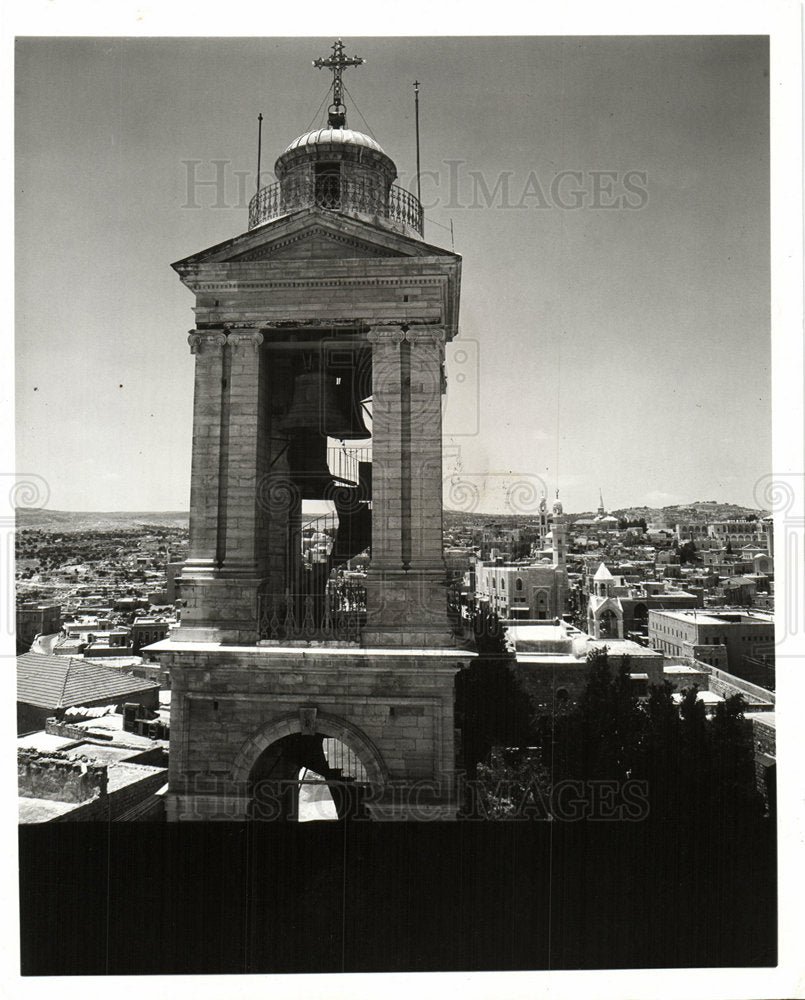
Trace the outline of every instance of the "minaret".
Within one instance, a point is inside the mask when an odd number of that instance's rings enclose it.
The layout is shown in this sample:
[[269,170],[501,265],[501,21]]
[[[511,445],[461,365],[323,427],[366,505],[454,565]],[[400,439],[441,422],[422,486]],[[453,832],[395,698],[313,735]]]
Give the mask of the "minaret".
[[606,515],[606,511],[604,506],[602,494],[602,491],[599,487],[599,504],[597,512],[598,517],[602,518]]
[[559,616],[566,610],[566,599],[568,586],[567,573],[567,523],[562,504],[559,498],[559,490],[556,489],[556,498],[553,504],[552,536],[553,563],[557,573],[557,612]]
[[543,551],[548,530],[548,519],[546,498],[543,490],[541,495],[539,504],[538,527],[538,544],[536,548],[537,555]]

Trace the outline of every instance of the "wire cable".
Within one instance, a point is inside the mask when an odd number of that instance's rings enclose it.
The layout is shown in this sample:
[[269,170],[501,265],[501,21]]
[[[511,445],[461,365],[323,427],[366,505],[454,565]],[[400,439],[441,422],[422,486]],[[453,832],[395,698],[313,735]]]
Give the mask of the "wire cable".
[[323,98],[311,121],[305,130],[305,132],[309,132],[319,115],[331,91],[331,86],[328,84]]
[[359,115],[370,136],[377,141],[373,131],[366,120],[352,95],[347,88],[346,84],[342,84],[345,93],[352,103]]

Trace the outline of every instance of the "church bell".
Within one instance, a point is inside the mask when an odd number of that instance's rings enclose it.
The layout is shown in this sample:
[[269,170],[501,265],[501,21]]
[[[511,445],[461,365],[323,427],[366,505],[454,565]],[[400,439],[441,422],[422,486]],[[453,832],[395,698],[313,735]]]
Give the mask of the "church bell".
[[326,454],[327,438],[316,430],[307,430],[295,434],[289,443],[288,458],[290,477],[299,492],[300,499],[325,499],[330,496],[334,480],[328,467]]
[[354,400],[350,385],[345,380],[338,385],[334,377],[320,371],[309,371],[298,375],[294,381],[291,403],[287,413],[281,422],[281,428],[292,434],[315,432],[337,439],[365,439],[372,437],[361,417],[359,401]]

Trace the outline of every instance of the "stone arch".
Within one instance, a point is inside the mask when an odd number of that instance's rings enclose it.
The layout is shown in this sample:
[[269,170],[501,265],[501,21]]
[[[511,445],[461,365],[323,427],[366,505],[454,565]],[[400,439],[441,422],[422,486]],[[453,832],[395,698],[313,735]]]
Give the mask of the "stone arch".
[[639,602],[633,606],[633,614],[634,622],[642,624],[647,624],[648,620],[648,606],[643,602]]
[[[390,781],[388,769],[375,745],[358,727],[344,719],[317,711],[315,719],[315,731],[327,737],[338,739],[353,750],[363,764],[370,782],[375,785],[384,786]],[[241,783],[247,782],[256,761],[269,746],[285,736],[303,732],[303,724],[299,712],[290,712],[266,722],[247,739],[236,756],[232,766],[231,774],[234,781]]]

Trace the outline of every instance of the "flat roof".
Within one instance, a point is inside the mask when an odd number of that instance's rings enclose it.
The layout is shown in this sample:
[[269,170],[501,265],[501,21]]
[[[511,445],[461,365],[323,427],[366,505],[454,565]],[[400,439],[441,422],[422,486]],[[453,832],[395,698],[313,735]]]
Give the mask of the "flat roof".
[[519,624],[515,625],[507,624],[506,627],[509,637],[515,641],[519,638],[523,640],[536,641],[542,640],[553,641],[570,638],[566,630],[562,625],[548,624]]
[[760,723],[776,730],[776,725],[775,712],[744,711],[744,717],[748,719],[756,720]]
[[60,737],[42,730],[18,738],[17,743],[18,748],[22,749],[24,748],[44,752],[59,750],[67,747],[71,747],[79,741],[73,738]]
[[[650,608],[648,613],[664,615],[669,618],[685,622],[695,621],[698,623],[718,625],[739,624],[774,624],[774,616],[771,612],[741,609],[720,608],[696,609],[658,609]],[[737,617],[740,621],[725,620],[726,618],[733,619]]]
[[[706,704],[716,704],[726,701],[723,697],[711,691],[697,691],[697,700]],[[672,694],[672,698],[675,703],[681,702],[683,698],[683,694],[680,692],[676,692]]]

